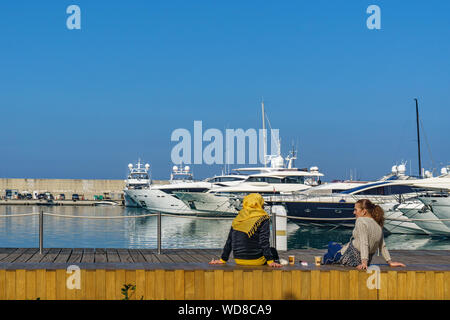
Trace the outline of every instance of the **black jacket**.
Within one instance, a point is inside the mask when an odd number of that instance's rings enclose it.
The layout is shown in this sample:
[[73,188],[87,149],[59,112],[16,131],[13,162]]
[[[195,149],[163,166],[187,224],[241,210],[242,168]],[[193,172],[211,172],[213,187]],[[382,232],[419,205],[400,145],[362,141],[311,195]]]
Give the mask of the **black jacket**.
[[231,227],[221,258],[223,261],[228,261],[232,249],[234,258],[241,259],[257,259],[263,256],[265,257],[267,261],[274,260],[270,247],[270,222],[268,218],[260,225],[253,235],[249,238],[247,234],[243,232],[235,230]]

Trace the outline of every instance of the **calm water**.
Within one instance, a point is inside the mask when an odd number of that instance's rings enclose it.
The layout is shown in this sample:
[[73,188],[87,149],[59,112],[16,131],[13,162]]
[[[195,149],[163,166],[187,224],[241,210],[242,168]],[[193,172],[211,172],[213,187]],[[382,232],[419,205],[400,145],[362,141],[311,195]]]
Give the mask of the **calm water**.
[[[157,248],[156,235],[156,217],[151,217],[135,219],[118,219],[104,220],[80,219],[44,216],[44,247],[77,248]],[[202,220],[168,217],[162,217],[162,248],[222,248],[226,240],[232,220]],[[27,217],[0,218],[0,247],[38,247],[39,239],[39,216],[29,216]],[[336,241],[345,244],[351,237],[351,229],[311,228],[299,227],[292,223],[288,223],[288,249],[326,248],[329,241]],[[389,249],[445,249],[450,250],[450,239],[413,235],[398,235],[392,234],[385,238],[387,245]],[[149,213],[142,209],[118,207],[85,207],[60,206],[56,207],[44,207],[45,212],[55,213],[64,215],[87,216],[128,216],[145,214]],[[20,214],[40,211],[38,206],[0,206],[0,215]]]

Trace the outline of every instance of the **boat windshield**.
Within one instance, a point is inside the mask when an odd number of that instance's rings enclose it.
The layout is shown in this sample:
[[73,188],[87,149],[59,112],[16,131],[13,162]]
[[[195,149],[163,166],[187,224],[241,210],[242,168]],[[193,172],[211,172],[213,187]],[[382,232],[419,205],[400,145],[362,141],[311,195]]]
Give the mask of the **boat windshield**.
[[128,178],[129,179],[139,179],[137,180],[149,179],[148,174],[146,173],[131,173]]

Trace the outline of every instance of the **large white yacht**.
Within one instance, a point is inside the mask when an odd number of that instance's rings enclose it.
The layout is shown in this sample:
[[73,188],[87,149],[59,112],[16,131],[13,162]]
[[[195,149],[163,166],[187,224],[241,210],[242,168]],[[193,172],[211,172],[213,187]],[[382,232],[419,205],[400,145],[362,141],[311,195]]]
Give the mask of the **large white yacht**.
[[184,192],[176,192],[177,196],[185,202],[190,204],[195,210],[199,211],[198,215],[228,216],[232,216],[236,215],[241,207],[243,197],[250,193],[258,193],[265,197],[276,194],[290,194],[294,192],[300,192],[320,184],[320,178],[324,176],[319,171],[317,167],[311,167],[309,171],[305,169],[292,168],[294,157],[288,158],[288,163],[286,167],[283,158],[279,155],[272,158],[270,167],[244,168],[234,169],[234,171],[241,172],[258,172],[253,174],[249,174],[245,179],[232,185],[224,186],[216,185],[206,192],[202,193]]
[[142,165],[140,158],[135,166],[131,163],[128,165],[129,173],[126,181],[125,179],[126,185],[124,191],[125,206],[130,207],[140,207],[141,205],[135,201],[133,195],[137,190],[148,189],[151,184],[151,179],[149,173],[149,169],[150,165],[148,164]]

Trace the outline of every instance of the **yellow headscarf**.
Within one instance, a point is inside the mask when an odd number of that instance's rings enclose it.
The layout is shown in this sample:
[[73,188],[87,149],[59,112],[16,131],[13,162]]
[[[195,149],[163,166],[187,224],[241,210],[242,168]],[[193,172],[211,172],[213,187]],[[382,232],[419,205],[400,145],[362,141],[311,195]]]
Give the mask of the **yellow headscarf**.
[[264,200],[261,194],[253,193],[246,196],[243,201],[243,208],[232,222],[232,229],[244,232],[250,237],[251,237],[263,221],[269,219],[269,215],[263,210]]

